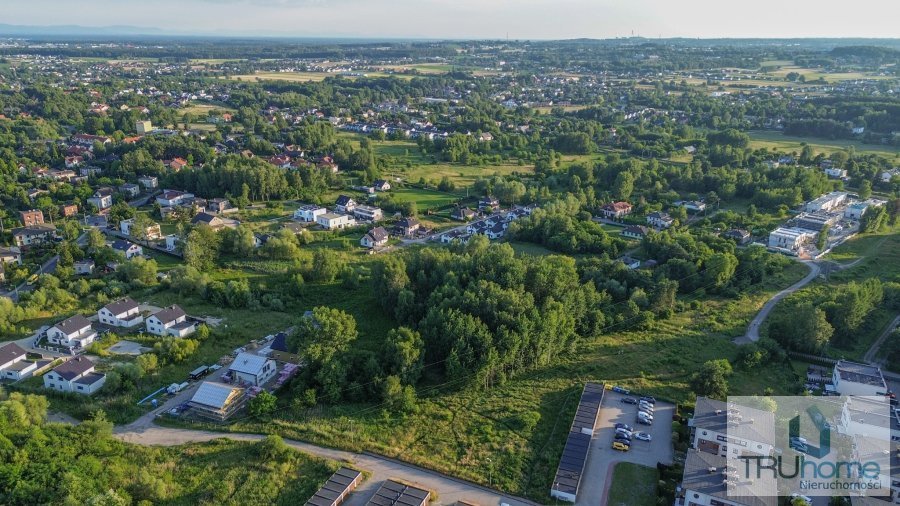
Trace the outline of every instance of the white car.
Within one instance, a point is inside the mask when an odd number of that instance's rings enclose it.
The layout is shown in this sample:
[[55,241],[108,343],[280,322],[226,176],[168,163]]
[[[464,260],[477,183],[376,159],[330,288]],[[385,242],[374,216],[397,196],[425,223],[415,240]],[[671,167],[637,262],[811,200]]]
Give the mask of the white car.
[[809,496],[806,496],[798,493],[794,493],[790,495],[792,499],[796,499],[798,498],[803,500],[807,503],[811,505],[813,501],[812,500]]

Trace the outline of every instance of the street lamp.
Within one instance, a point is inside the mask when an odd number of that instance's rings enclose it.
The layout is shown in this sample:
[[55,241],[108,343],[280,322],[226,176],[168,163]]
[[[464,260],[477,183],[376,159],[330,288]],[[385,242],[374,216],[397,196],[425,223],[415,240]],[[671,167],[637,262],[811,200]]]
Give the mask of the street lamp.
[[492,486],[492,462],[491,458],[487,458],[487,460],[489,464],[489,486],[493,487]]

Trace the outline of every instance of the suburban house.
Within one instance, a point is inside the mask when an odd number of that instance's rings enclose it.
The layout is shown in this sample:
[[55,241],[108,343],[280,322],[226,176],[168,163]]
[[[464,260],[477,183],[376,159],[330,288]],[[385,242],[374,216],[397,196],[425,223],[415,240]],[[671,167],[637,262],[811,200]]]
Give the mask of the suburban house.
[[379,221],[383,219],[383,213],[380,208],[366,205],[357,205],[353,211],[353,215],[360,220],[371,221]]
[[136,184],[132,183],[126,183],[119,186],[119,192],[128,197],[137,197],[140,193],[140,186]]
[[450,218],[461,221],[468,221],[474,218],[477,213],[473,210],[467,207],[456,207],[451,211]]
[[22,211],[19,212],[21,221],[25,227],[31,227],[31,226],[44,224],[44,218],[42,210],[36,210],[32,209],[34,210]]
[[421,224],[417,218],[413,217],[409,217],[399,220],[395,226],[398,234],[406,237],[410,237],[416,234],[421,228]]
[[[747,491],[747,496],[729,495],[727,458],[689,448],[684,465],[684,472],[680,491],[675,502],[676,506],[776,506],[778,504],[776,480],[772,479],[757,480],[752,487],[745,487]],[[750,491],[761,491],[762,493],[754,494]]]
[[882,396],[889,391],[880,368],[863,364],[856,363],[843,360],[839,360],[834,367],[832,377],[832,383],[836,391],[841,395],[850,396]]
[[181,237],[175,234],[170,234],[165,237],[165,247],[167,251],[175,251],[177,248],[179,242],[181,242]]
[[352,213],[355,207],[357,206],[357,202],[350,197],[345,195],[340,195],[337,199],[335,204],[335,208],[336,212],[341,213]]
[[792,227],[779,227],[770,233],[768,241],[768,247],[770,248],[794,252],[800,251],[803,245],[815,240],[817,234],[812,231],[804,229]]
[[372,187],[377,191],[387,191],[391,189],[391,185],[388,181],[381,179],[374,181],[374,182]]
[[8,343],[0,347],[0,379],[6,379],[16,381],[23,379],[32,375],[37,368],[37,362],[26,360],[27,356],[27,351],[15,343]]
[[229,200],[224,198],[213,198],[208,201],[206,207],[207,212],[217,214],[222,213],[231,208],[231,204]]
[[229,371],[234,380],[243,385],[261,386],[273,378],[276,372],[276,365],[274,360],[261,356],[249,353],[243,352],[236,357],[229,367]]
[[143,323],[144,319],[137,303],[128,296],[110,303],[105,306],[98,311],[99,322],[104,324],[117,327],[132,328]]
[[42,243],[51,240],[56,237],[56,227],[52,225],[43,224],[45,225],[37,225],[15,229],[12,233],[15,245],[19,247],[29,246]]
[[175,172],[179,172],[180,171],[188,166],[187,160],[180,158],[174,158],[166,164],[168,168]]
[[106,378],[105,374],[95,372],[95,364],[85,357],[76,357],[58,366],[43,376],[44,386],[49,389],[65,392],[71,392],[88,395],[93,394],[103,386]]
[[[145,229],[142,238],[149,240],[157,240],[163,238],[160,225],[157,223],[150,223]],[[135,222],[134,218],[120,221],[119,226],[121,233],[130,236],[134,235],[133,227]]]
[[631,225],[626,227],[621,231],[621,235],[624,237],[636,239],[642,239],[648,235],[649,231],[647,227],[640,225]]
[[357,221],[351,216],[343,214],[325,213],[316,217],[316,223],[320,225],[327,230],[338,229],[355,226]]
[[150,333],[159,336],[185,337],[196,331],[196,322],[188,317],[184,310],[177,305],[172,305],[152,315],[146,319],[146,330]]
[[478,202],[478,209],[492,211],[497,209],[500,207],[500,203],[498,199],[492,196],[488,196],[484,197],[481,197]]
[[318,217],[328,212],[325,208],[320,206],[310,204],[312,205],[303,205],[294,212],[293,216],[295,220],[311,223],[312,222],[316,222]]
[[220,383],[207,381],[202,383],[188,403],[189,407],[198,415],[215,420],[224,421],[243,406],[247,399],[245,389]]
[[744,229],[739,229],[735,228],[727,231],[723,233],[723,237],[731,239],[735,241],[740,245],[748,244],[751,240],[751,233]]
[[382,227],[376,227],[363,236],[360,241],[360,244],[364,247],[372,249],[378,248],[383,246],[388,243],[389,236],[388,232]]
[[171,207],[183,205],[194,198],[194,195],[189,193],[183,192],[176,190],[163,190],[163,193],[156,197],[156,202],[162,207]]
[[113,203],[113,197],[114,192],[112,188],[105,187],[96,190],[92,197],[88,198],[88,202],[93,205],[98,209],[102,211],[111,207]]
[[600,209],[601,214],[608,219],[620,219],[630,214],[633,208],[631,204],[623,201],[603,205]]
[[723,402],[705,397],[697,397],[694,415],[687,423],[691,429],[691,447],[700,452],[735,459],[743,455],[762,456],[770,455],[773,450],[772,439],[775,433],[774,421],[774,413],[744,406],[736,407]]
[[75,261],[73,265],[76,276],[77,275],[92,275],[95,268],[95,261],[88,259]]
[[155,176],[142,176],[138,178],[138,183],[146,189],[149,190],[156,189],[158,186],[158,178]]
[[49,343],[75,349],[83,348],[93,342],[97,336],[96,332],[92,327],[91,322],[81,315],[75,315],[52,326],[48,329],[46,334]]
[[20,247],[0,247],[0,264],[7,264],[14,263],[21,266],[22,260],[22,256]]
[[126,259],[131,259],[144,253],[142,247],[129,241],[120,239],[112,243],[112,249],[119,252],[123,253]]
[[72,217],[78,214],[78,206],[74,204],[63,204],[59,206],[60,214],[64,217]]
[[204,224],[217,231],[229,226],[226,221],[219,217],[205,212],[201,212],[194,216],[190,223],[193,225]]
[[646,218],[646,222],[651,226],[658,229],[665,229],[670,227],[674,223],[674,219],[667,213],[661,212],[654,212],[649,214]]

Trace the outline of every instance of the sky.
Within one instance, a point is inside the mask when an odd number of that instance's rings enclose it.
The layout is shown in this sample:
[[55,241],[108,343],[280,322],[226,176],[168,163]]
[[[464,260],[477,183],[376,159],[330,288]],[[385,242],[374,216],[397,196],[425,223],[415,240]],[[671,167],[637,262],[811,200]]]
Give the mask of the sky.
[[202,35],[259,35],[309,37],[410,38],[443,39],[543,39],[608,38],[636,35],[647,37],[754,37],[777,38],[810,37],[900,37],[900,0],[465,0],[27,0],[2,0],[0,23],[23,25],[131,26]]

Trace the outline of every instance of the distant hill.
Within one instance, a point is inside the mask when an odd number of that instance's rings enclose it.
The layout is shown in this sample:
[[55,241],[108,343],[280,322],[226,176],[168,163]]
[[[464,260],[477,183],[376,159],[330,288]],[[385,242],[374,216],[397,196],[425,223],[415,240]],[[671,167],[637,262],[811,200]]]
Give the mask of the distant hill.
[[75,25],[34,26],[23,25],[0,24],[0,36],[74,36],[91,36],[100,35],[104,36],[123,35],[162,35],[168,33],[157,28],[149,27],[139,27],[122,25],[94,27]]

